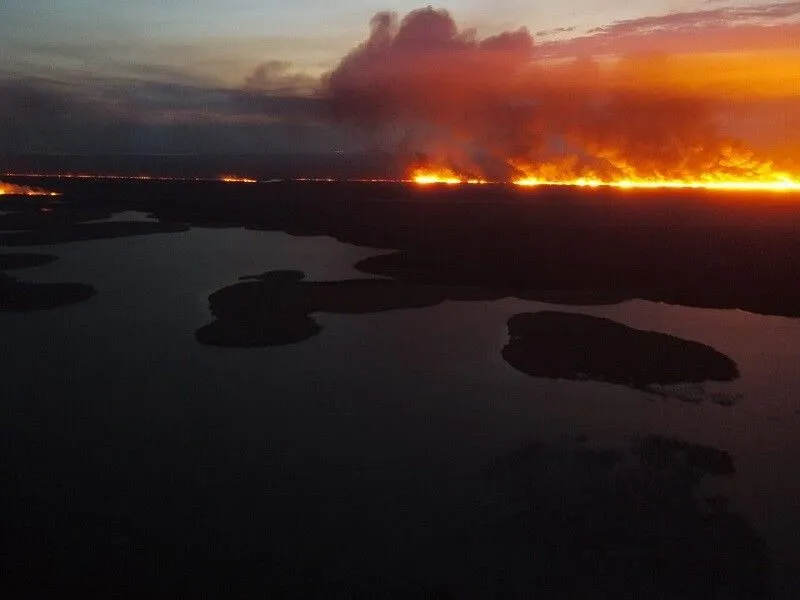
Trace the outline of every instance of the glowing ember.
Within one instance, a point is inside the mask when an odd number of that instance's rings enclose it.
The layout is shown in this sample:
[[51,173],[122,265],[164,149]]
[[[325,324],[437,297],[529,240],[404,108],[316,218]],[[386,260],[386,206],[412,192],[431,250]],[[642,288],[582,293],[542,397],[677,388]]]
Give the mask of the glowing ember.
[[255,183],[259,182],[255,179],[226,175],[222,175],[224,176],[220,176],[219,181],[226,183]]
[[40,196],[57,196],[58,193],[28,186],[23,186],[0,181],[0,196],[5,195],[17,195]]

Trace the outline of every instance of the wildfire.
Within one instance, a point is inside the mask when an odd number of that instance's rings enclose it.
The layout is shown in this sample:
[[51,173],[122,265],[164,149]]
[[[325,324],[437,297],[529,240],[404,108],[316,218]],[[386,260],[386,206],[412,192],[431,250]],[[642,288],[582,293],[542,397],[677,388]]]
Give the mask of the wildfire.
[[[516,164],[511,166],[521,175],[510,180],[494,180],[462,174],[452,168],[427,166],[411,168],[404,179],[378,178],[354,179],[319,178],[294,178],[290,181],[325,183],[349,182],[354,183],[404,183],[422,186],[445,185],[511,184],[524,188],[544,187],[611,188],[626,190],[656,190],[660,189],[691,190],[800,193],[800,175],[768,168],[771,163],[761,163],[758,169],[745,175],[733,173],[724,170],[712,171],[697,176],[688,174],[684,176],[641,176],[634,173],[630,176],[613,176],[590,171],[572,170],[563,166],[544,163],[537,166]],[[214,179],[184,177],[71,174],[34,175],[30,174],[10,174],[16,177],[48,177],[73,179],[140,181],[209,182],[216,181],[235,184],[269,183],[283,181],[279,179],[260,180],[230,175],[222,175]],[[30,186],[13,184],[0,181],[0,195],[59,196],[59,193]]]
[[623,189],[697,189],[717,191],[763,191],[786,192],[800,192],[800,180],[754,181],[722,180],[653,180],[629,180],[625,179],[609,181],[581,178],[570,180],[558,180],[552,181],[534,178],[521,178],[513,181],[515,185],[523,187],[552,186],[586,187],[593,188],[605,187]]
[[466,183],[469,184],[483,184],[488,182],[484,179],[460,175],[452,169],[444,167],[436,168],[419,167],[411,170],[408,180],[419,185],[430,185],[437,184],[454,185]]
[[22,186],[0,181],[0,196],[7,195],[17,195],[40,196],[57,196],[58,193],[28,186]]
[[[514,185],[521,187],[544,187],[548,186],[586,188],[649,189],[697,190],[758,192],[759,191],[786,192],[800,192],[800,179],[782,173],[772,178],[756,179],[736,179],[719,175],[713,176],[709,175],[699,178],[622,178],[614,179],[591,176],[563,177],[548,177],[524,176],[509,181]],[[450,185],[491,183],[484,179],[472,179],[460,176],[448,169],[417,169],[412,172],[407,181],[419,185],[430,185],[439,184]]]
[[223,175],[219,177],[219,181],[226,183],[247,183],[249,184],[258,183],[258,180],[250,178],[241,177],[228,175]]
[[514,167],[525,175],[512,180],[515,185],[526,187],[543,186],[570,186],[596,188],[605,187],[624,189],[687,189],[733,191],[760,191],[795,192],[800,191],[800,178],[786,171],[776,169],[771,162],[755,159],[748,153],[734,159],[729,158],[697,173],[690,170],[675,173],[670,171],[665,174],[643,174],[634,166],[620,160],[610,162],[611,175],[586,169],[577,171],[568,160],[559,164],[547,163],[536,166],[515,164]]
[[608,187],[623,189],[694,189],[699,190],[800,192],[800,175],[793,172],[789,162],[780,167],[772,160],[759,157],[740,142],[718,139],[688,148],[678,154],[666,149],[663,154],[637,156],[613,146],[593,145],[590,150],[597,166],[589,166],[575,155],[567,155],[555,160],[536,163],[520,160],[510,161],[510,166],[520,174],[512,183],[523,187],[546,186]]

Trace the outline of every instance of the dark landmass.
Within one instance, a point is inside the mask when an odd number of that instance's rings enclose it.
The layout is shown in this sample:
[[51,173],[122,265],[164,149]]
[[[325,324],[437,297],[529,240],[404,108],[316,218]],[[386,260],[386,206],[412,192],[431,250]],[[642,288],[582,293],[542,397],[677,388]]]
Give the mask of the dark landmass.
[[199,342],[209,345],[235,347],[271,346],[297,342],[310,338],[322,330],[310,316],[314,312],[349,314],[369,313],[400,309],[429,307],[447,300],[483,300],[492,298],[481,290],[417,284],[375,279],[359,279],[329,282],[303,282],[304,273],[296,271],[272,271],[259,276],[245,277],[246,281],[218,290],[209,297],[209,309],[217,320],[198,329],[196,335]]
[[181,186],[169,193],[158,186],[133,196],[131,208],[149,212],[162,221],[210,226],[238,226],[303,235],[328,235],[350,244],[399,250],[399,254],[373,258],[360,264],[361,270],[410,282],[490,288],[550,301],[605,303],[637,298],[699,307],[736,308],[764,314],[800,316],[800,207],[796,196],[733,194],[702,192],[631,192],[615,190],[516,189],[505,186],[457,186],[453,188],[420,188],[399,184],[283,183],[246,186]]
[[102,223],[78,223],[65,227],[53,228],[49,227],[35,230],[6,233],[0,233],[0,246],[14,247],[58,244],[62,243],[115,238],[158,233],[174,233],[188,230],[189,226],[171,224],[142,222],[104,222]]
[[508,322],[510,341],[503,351],[503,357],[513,367],[531,376],[557,379],[590,380],[626,385],[636,389],[648,390],[649,386],[708,381],[731,381],[739,376],[737,365],[733,360],[709,346],[662,333],[638,330],[608,319],[580,314],[546,311],[514,315]]
[[70,203],[66,203],[56,199],[28,197],[16,206],[4,203],[4,210],[10,211],[0,215],[0,231],[7,232],[27,231],[46,228],[50,229],[65,228],[82,222],[109,219],[113,212],[97,207],[84,207]]
[[[21,281],[4,273],[0,273],[0,311],[7,312],[23,312],[56,308],[87,300],[96,294],[96,290],[92,286],[81,283],[36,283]],[[56,256],[45,254],[25,253],[0,254],[0,271],[29,268],[48,264],[57,260]]]
[[57,260],[57,257],[52,255],[28,253],[19,253],[15,254],[0,254],[0,270],[9,270],[29,268],[49,264]]
[[94,222],[110,218],[116,212],[123,209],[110,202],[108,207],[64,201],[58,198],[44,197],[23,197],[3,203],[3,209],[10,212],[0,215],[0,245],[8,247],[57,244],[61,243],[141,235],[184,231],[190,228],[186,225],[174,223],[124,222]]
[[20,232],[1,242],[20,244],[152,232],[162,226],[168,231],[188,226],[240,227],[302,235],[328,235],[347,243],[397,251],[361,262],[358,266],[362,271],[412,283],[472,287],[545,301],[584,304],[617,302],[636,298],[674,304],[712,308],[737,308],[763,314],[800,317],[800,204],[795,195],[684,191],[580,190],[557,188],[526,189],[503,185],[422,187],[389,183],[284,182],[236,185],[212,182],[108,181],[6,178],[11,181],[60,191],[59,202],[73,211],[139,210],[150,214],[162,223],[104,224],[57,228],[63,233]]
[[20,281],[7,275],[0,273],[0,311],[19,312],[57,308],[89,299],[96,294],[96,290],[90,285],[79,283],[33,283]]
[[697,489],[708,476],[732,476],[735,467],[729,454],[718,449],[655,435],[634,440],[628,448],[593,448],[582,442],[568,440],[549,444],[535,442],[498,459],[488,474],[488,490],[478,509],[470,509],[452,545],[442,550],[452,568],[437,586],[442,598],[589,598],[752,599],[769,597],[769,569],[765,544],[745,520],[729,511],[724,496],[701,497]]
[[[798,274],[791,258],[800,248],[787,249],[795,243],[784,240],[777,242],[781,247],[757,248],[742,236],[729,236],[724,232],[674,231],[675,240],[658,239],[664,233],[598,230],[584,236],[583,232],[560,232],[564,239],[549,239],[552,235],[536,228],[532,234],[541,239],[518,246],[527,258],[521,258],[512,250],[513,242],[503,241],[500,250],[452,252],[448,249],[436,254],[412,251],[372,257],[360,262],[356,268],[366,273],[415,282],[436,282],[442,285],[482,285],[516,290],[513,295],[552,303],[592,305],[614,303],[635,299],[706,308],[736,308],[762,314],[800,316],[800,289],[787,279]],[[778,263],[761,263],[771,254]],[[708,238],[687,240],[686,236]],[[745,257],[748,247],[753,254]],[[684,246],[677,250],[670,245]],[[574,234],[576,239],[566,239]]]
[[[123,222],[88,222],[110,218],[115,211],[111,206],[103,207],[97,205],[63,201],[52,197],[10,197],[3,201],[4,214],[0,214],[0,246],[12,247],[44,245],[157,233],[185,231],[189,226],[172,223]],[[89,299],[97,293],[93,286],[83,283],[36,283],[21,281],[0,272],[0,311],[20,312],[56,308]],[[20,253],[16,254],[0,254],[0,270],[20,269],[47,264],[57,259],[55,255]]]
[[[607,319],[578,314],[543,311],[538,313],[516,315],[509,320],[510,343],[502,350],[504,359],[515,368],[531,376],[577,380],[591,380],[626,385],[632,388],[695,402],[703,401],[705,394],[672,394],[655,386],[710,381],[730,381],[740,376],[735,361],[711,347],[665,334],[634,329]],[[209,296],[209,308],[216,320],[196,330],[196,338],[202,344],[223,347],[266,347],[301,342],[318,334],[323,328],[310,316],[316,312],[358,314],[433,306],[446,300],[483,301],[501,298],[505,293],[479,288],[417,284],[382,279],[360,279],[326,282],[303,282],[304,273],[296,271],[272,271],[258,276],[244,277],[242,282],[221,289]],[[731,397],[710,395],[717,403],[732,404]]]

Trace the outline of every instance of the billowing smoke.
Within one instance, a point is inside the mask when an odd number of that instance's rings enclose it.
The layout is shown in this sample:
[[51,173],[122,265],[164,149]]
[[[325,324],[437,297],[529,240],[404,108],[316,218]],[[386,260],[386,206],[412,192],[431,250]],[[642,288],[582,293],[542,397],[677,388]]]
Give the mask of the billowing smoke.
[[470,161],[486,153],[491,157],[505,156],[517,144],[517,151],[528,151],[541,142],[541,136],[531,136],[520,130],[522,123],[529,124],[530,109],[524,90],[533,59],[533,38],[525,28],[480,40],[472,30],[460,31],[447,11],[428,8],[412,12],[399,23],[394,15],[380,12],[372,20],[370,37],[345,57],[325,81],[326,91],[339,118],[372,128],[381,135],[395,138],[403,153],[412,156],[417,152],[457,163],[462,168],[471,168]]
[[407,162],[431,161],[465,173],[505,171],[505,175],[557,179],[581,177],[607,178],[765,177],[778,169],[770,161],[759,160],[732,136],[724,135],[716,97],[703,87],[683,79],[683,63],[665,55],[629,57],[603,62],[587,58],[571,61],[537,60],[533,38],[526,28],[480,39],[474,30],[460,30],[448,12],[427,7],[410,13],[401,20],[391,13],[378,13],[372,20],[369,38],[350,52],[324,80],[324,90],[337,117],[390,142]]

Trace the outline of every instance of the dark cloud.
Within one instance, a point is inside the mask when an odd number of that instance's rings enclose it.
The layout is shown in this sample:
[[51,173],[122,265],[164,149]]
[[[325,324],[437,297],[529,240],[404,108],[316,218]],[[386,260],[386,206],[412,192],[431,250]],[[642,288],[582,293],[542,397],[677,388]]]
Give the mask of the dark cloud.
[[623,54],[646,51],[695,52],[714,51],[721,52],[783,48],[797,50],[794,40],[800,39],[800,2],[782,2],[740,7],[723,7],[693,11],[689,11],[618,21],[606,26],[591,29],[586,36],[543,44],[540,50],[542,55],[557,57],[605,54]]
[[765,25],[772,24],[776,21],[800,16],[800,2],[789,2],[740,7],[727,7],[709,10],[682,12],[658,16],[619,21],[607,26],[593,29],[588,32],[614,35],[645,34],[659,30],[682,30],[688,27],[697,29],[723,25],[728,26],[751,24],[755,23]]
[[302,151],[332,149],[338,146],[336,130],[323,120],[324,101],[318,98],[170,82],[147,79],[75,77],[65,73],[59,78],[7,77],[0,80],[0,150],[10,152],[96,153],[101,152],[152,152],[173,153],[202,151],[216,152]]
[[534,33],[538,37],[545,37],[567,33],[571,33],[575,31],[577,27],[560,27],[552,29],[544,30],[540,30]]

